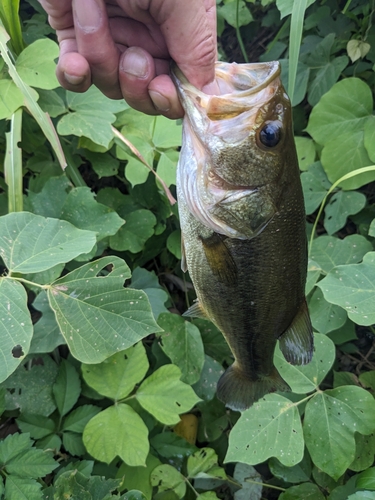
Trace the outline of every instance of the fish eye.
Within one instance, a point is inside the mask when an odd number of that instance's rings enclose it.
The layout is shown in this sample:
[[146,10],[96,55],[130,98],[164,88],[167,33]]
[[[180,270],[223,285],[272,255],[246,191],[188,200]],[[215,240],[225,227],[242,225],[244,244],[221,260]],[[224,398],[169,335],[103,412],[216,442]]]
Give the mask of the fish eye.
[[265,146],[269,148],[275,147],[280,141],[282,136],[281,125],[280,121],[271,121],[266,123],[260,131],[259,135],[259,139],[261,143]]

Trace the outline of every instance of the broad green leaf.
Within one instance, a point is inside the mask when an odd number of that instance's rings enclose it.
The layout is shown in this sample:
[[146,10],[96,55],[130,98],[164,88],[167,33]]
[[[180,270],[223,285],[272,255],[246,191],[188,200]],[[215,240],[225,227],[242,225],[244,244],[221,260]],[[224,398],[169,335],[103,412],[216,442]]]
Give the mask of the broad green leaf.
[[23,94],[14,83],[11,79],[2,79],[0,82],[0,120],[9,119],[16,110],[24,104]]
[[338,80],[342,72],[348,64],[348,58],[344,56],[335,57],[330,61],[329,61],[318,70],[314,79],[309,86],[308,95],[308,101],[311,106],[315,106],[320,100],[323,95],[330,90],[330,89]]
[[38,103],[43,111],[47,113],[53,118],[61,115],[67,112],[67,108],[65,103],[60,94],[55,91],[49,90],[43,90],[39,88],[38,89],[39,98]]
[[100,153],[88,151],[85,151],[85,156],[90,162],[94,170],[100,179],[103,177],[109,177],[114,176],[118,174],[118,169],[120,164],[119,161],[110,154],[108,152],[104,153]]
[[127,490],[141,490],[147,500],[152,500],[152,487],[150,481],[150,475],[154,468],[161,464],[159,459],[150,454],[149,454],[146,460],[146,467],[139,466],[137,467],[132,467],[124,463],[120,467],[116,477],[123,478],[123,482],[120,487],[120,491]]
[[348,41],[347,46],[347,52],[352,62],[354,62],[361,58],[364,58],[367,54],[371,48],[371,45],[363,40],[352,39]]
[[161,492],[171,490],[177,494],[178,498],[182,499],[184,497],[186,489],[186,484],[184,476],[173,467],[167,464],[163,464],[156,467],[151,474],[150,479],[151,485],[158,488],[158,491]]
[[60,216],[69,191],[73,186],[66,175],[60,175],[60,176],[47,179],[42,188],[37,194],[29,190],[28,197],[28,201],[31,205],[32,211],[34,214],[58,219]]
[[168,236],[166,244],[168,249],[176,258],[180,260],[182,255],[181,252],[181,231],[179,230],[175,230]]
[[[129,269],[123,260],[116,257],[105,257],[94,262],[89,263],[79,268],[53,283],[48,291],[49,302],[56,315],[56,319],[74,357],[85,363],[95,364],[101,362],[108,357],[133,345],[147,335],[160,331],[152,316],[151,309],[146,294],[141,291],[123,288],[124,280],[130,277]],[[104,276],[99,276],[108,266],[112,266],[112,270]]]
[[242,462],[250,465],[254,465],[263,462],[271,457],[276,457],[283,465],[292,466],[300,462],[303,456],[304,443],[300,418],[297,405],[289,400],[277,394],[270,394],[256,403],[242,414],[240,418],[231,431],[229,438],[229,447],[224,462]]
[[30,449],[31,449],[33,442],[27,434],[22,434],[16,433],[14,434],[10,434],[4,439],[0,440],[0,462],[2,466],[3,466],[18,456],[19,454],[24,453]]
[[349,134],[353,135],[356,132],[363,130],[364,124],[368,120],[368,116],[372,114],[373,104],[371,91],[368,85],[363,81],[357,78],[346,78],[337,83],[322,97],[320,101],[313,109],[310,116],[307,131],[317,143],[324,145],[331,141],[341,139],[340,143],[345,144],[341,137],[345,134],[348,138]]
[[139,416],[129,405],[122,404],[110,407],[104,410],[90,420],[83,433],[83,441],[87,450],[95,459],[109,464],[117,455],[130,466],[144,466],[149,451],[148,430],[142,419]]
[[154,233],[154,227],[157,221],[155,216],[151,211],[144,209],[140,209],[132,212],[126,217],[126,221],[124,226],[120,228],[116,234],[110,238],[110,245],[114,250],[121,251],[128,251],[135,253],[142,251],[146,242]]
[[374,392],[375,392],[375,371],[371,369],[371,371],[361,373],[359,377],[359,379],[363,387],[372,389],[370,390]]
[[111,493],[117,489],[121,480],[96,476],[88,477],[84,474],[76,469],[75,470],[63,472],[57,479],[55,483],[55,490],[56,490],[54,498],[58,499],[101,500],[108,500],[114,498],[119,498],[111,495]]
[[182,138],[182,127],[175,121],[169,119],[163,116],[159,116],[155,118],[155,124],[153,130],[152,140],[156,148],[160,148],[164,149],[171,148],[175,148],[181,146]]
[[323,500],[326,498],[320,490],[316,484],[310,483],[304,483],[299,485],[290,487],[284,492],[279,496],[279,500]]
[[235,467],[233,477],[236,482],[241,484],[242,488],[234,493],[234,500],[261,500],[262,496],[262,477],[255,468],[246,464],[237,463]]
[[151,414],[159,421],[167,425],[171,425],[176,424],[180,420],[179,415],[186,412],[192,408],[199,400],[191,387],[180,380],[181,372],[177,366],[173,365],[164,365],[150,375],[141,385],[136,393],[136,397],[143,408]]
[[317,262],[318,262],[324,272],[329,273],[336,265],[352,264],[360,262],[366,253],[372,250],[372,244],[363,236],[356,234],[354,235],[350,235],[342,240],[336,237],[323,235],[313,240],[310,257]]
[[369,468],[374,463],[375,447],[375,434],[366,435],[362,435],[357,433],[355,435],[356,448],[355,453],[355,457],[352,463],[350,464],[349,469],[357,472],[365,470]]
[[198,403],[198,407],[201,414],[198,430],[198,442],[211,442],[219,439],[227,428],[229,423],[229,416],[226,412],[224,404],[222,403],[217,398],[210,401]]
[[132,288],[143,290],[147,295],[150,302],[154,317],[157,319],[160,314],[168,311],[164,304],[168,299],[168,295],[160,284],[158,279],[154,271],[151,272],[139,267],[133,270],[131,285]]
[[362,325],[372,325],[375,321],[375,252],[370,252],[365,255],[362,263],[336,267],[322,280],[317,284],[321,289],[326,300],[331,303],[338,305],[346,310],[350,319],[356,323]]
[[367,151],[369,157],[374,164],[375,160],[375,118],[373,115],[369,117],[364,126],[364,144]]
[[76,433],[82,433],[89,420],[99,413],[102,409],[98,407],[90,404],[86,404],[88,405],[83,405],[76,408],[67,415],[63,421],[62,428],[65,431],[70,431]]
[[[343,133],[339,134],[334,138],[328,142],[326,142],[321,155],[321,161],[329,179],[333,183],[345,175],[359,168],[371,165],[371,161],[364,146],[364,134],[361,129],[356,131]],[[374,180],[375,178],[375,171],[370,171],[352,177],[340,183],[341,188],[348,190],[354,190]]]
[[114,235],[124,223],[124,222],[113,209],[99,203],[95,200],[94,195],[88,187],[78,187],[70,191],[61,210],[60,218],[69,222],[78,228],[85,229],[95,232],[97,236],[97,242],[108,236]]
[[54,314],[51,308],[50,308],[46,291],[42,291],[33,303],[34,308],[42,313],[42,317],[37,322],[34,326],[34,333],[30,346],[29,353],[48,353],[53,351],[57,347],[62,344],[65,344],[65,340],[61,333]]
[[148,370],[149,364],[144,346],[141,342],[123,351],[115,354],[101,363],[94,365],[82,365],[82,374],[87,384],[101,394],[116,401],[118,401],[129,395],[136,385],[142,381]]
[[330,188],[331,184],[320,162],[315,162],[310,166],[306,172],[302,172],[301,177],[301,181],[303,190],[306,214],[312,214],[319,206],[326,195],[329,188]]
[[54,433],[56,429],[56,425],[54,421],[50,418],[41,415],[37,415],[22,413],[17,419],[17,424],[20,430],[24,433],[29,433],[33,439],[40,439]]
[[375,500],[375,493],[371,491],[359,491],[347,497],[347,500]]
[[84,456],[86,453],[86,449],[83,443],[82,435],[74,432],[65,431],[62,435],[62,443],[65,449],[70,455],[75,456]]
[[[292,13],[293,5],[294,0],[276,0],[276,4],[279,11],[280,11],[281,19],[291,14]],[[308,0],[307,3],[306,7],[308,7],[316,1],[314,0]]]
[[372,467],[359,474],[356,483],[357,488],[372,490],[375,490],[375,467]]
[[354,433],[369,434],[375,429],[375,423],[372,417],[375,411],[375,402],[372,396],[364,389],[354,386],[342,386],[335,389],[317,393],[306,405],[304,424],[304,434],[307,448],[315,465],[331,477],[336,480],[343,474],[352,462],[355,456],[355,444]]
[[325,208],[325,213],[324,226],[328,234],[331,235],[341,229],[345,226],[349,215],[353,215],[361,211],[366,206],[366,196],[362,193],[354,191],[339,191],[332,196]]
[[310,313],[311,321],[314,329],[321,333],[326,334],[341,327],[346,323],[347,315],[343,308],[329,302],[324,297],[320,288],[316,288],[308,304]]
[[[341,345],[352,340],[357,340],[358,338],[355,331],[356,324],[348,318],[345,324],[340,328],[329,333],[328,336],[336,345]],[[346,385],[345,383],[341,385]]]
[[27,46],[18,57],[16,63],[16,68],[21,78],[26,84],[31,86],[49,90],[58,87],[59,83],[55,75],[56,67],[55,59],[59,56],[59,49],[57,44],[49,38],[42,38]]
[[64,416],[73,408],[79,397],[81,390],[81,385],[79,376],[74,366],[67,361],[63,359],[59,367],[59,371],[53,386],[53,393],[60,416]]
[[[295,86],[295,90],[293,96],[292,106],[296,106],[302,102],[306,94],[309,78],[310,72],[310,68],[300,61],[298,63],[297,70]],[[281,74],[283,84],[288,94],[289,91],[288,87],[289,75],[289,71],[290,63],[289,59],[281,59],[280,62],[282,71]],[[306,161],[300,163],[300,155],[298,155],[300,168],[301,170],[305,170],[307,168]],[[299,147],[298,141],[295,142],[298,149],[298,145]],[[296,139],[307,139],[305,138],[297,138]],[[315,156],[315,149],[314,151],[314,158]]]
[[238,9],[239,9],[238,16],[238,26],[237,25],[237,2],[233,2],[227,3],[223,5],[218,7],[218,12],[227,22],[231,26],[235,28],[236,27],[245,26],[249,24],[253,19],[250,11],[243,0],[239,0],[239,4]]
[[5,488],[5,498],[8,500],[42,500],[43,495],[41,491],[42,486],[39,482],[34,479],[28,479],[20,477],[16,475],[10,475],[6,477]]
[[194,478],[200,474],[200,473],[209,471],[213,466],[217,465],[218,461],[218,457],[215,451],[211,448],[204,447],[189,457],[187,461],[187,473],[189,478]]
[[306,171],[309,166],[314,163],[315,158],[316,154],[314,143],[312,140],[306,137],[299,137],[295,137],[295,141],[297,152],[298,161],[300,170]]
[[296,366],[292,365],[286,361],[278,347],[275,349],[274,363],[281,375],[287,382],[290,386],[293,392],[299,394],[304,394],[314,391],[324,379],[331,368],[335,359],[335,347],[332,341],[326,335],[320,334],[314,334],[314,352],[312,361],[308,364],[304,366]]
[[205,360],[201,374],[200,379],[192,386],[196,394],[201,398],[205,400],[211,400],[215,397],[217,383],[219,379],[224,372],[222,365],[215,360],[209,356],[205,355]]
[[285,482],[292,483],[300,483],[304,482],[309,481],[311,474],[312,467],[311,462],[309,456],[306,452],[304,456],[300,463],[292,467],[287,467],[282,464],[275,458],[271,458],[268,463],[270,470],[275,477],[281,479]]
[[167,459],[171,459],[177,456],[185,458],[188,457],[197,451],[198,451],[196,446],[189,443],[184,438],[177,435],[175,431],[173,432],[162,432],[151,438],[150,441],[151,446],[156,450],[159,455]]
[[82,253],[88,253],[95,243],[95,235],[92,231],[81,230],[76,228],[68,222],[46,218],[26,212],[19,212],[9,214],[0,218],[0,254],[9,270],[13,273],[34,273],[48,269],[60,263],[68,262]]
[[225,361],[227,364],[231,364],[233,361],[233,356],[228,345],[219,329],[211,322],[207,320],[203,319],[194,319],[194,324],[198,327],[200,331],[204,346],[205,353],[216,360],[221,364]]
[[177,164],[179,155],[178,151],[170,150],[169,151],[163,152],[160,157],[157,167],[157,172],[158,174],[166,184],[169,188],[172,185],[176,185],[176,176]]
[[309,259],[308,261],[307,276],[305,288],[305,292],[306,296],[309,294],[314,287],[321,274],[322,270],[321,266],[315,261],[310,258]]
[[199,380],[204,362],[204,351],[202,339],[199,331],[197,327],[183,318],[169,313],[166,313],[159,316],[158,323],[164,331],[161,337],[160,344],[164,352],[171,360],[175,364],[181,369],[183,381],[189,384],[193,384]]
[[33,328],[29,311],[27,305],[27,296],[25,288],[18,282],[14,280],[5,278],[0,278],[0,336],[1,340],[0,351],[0,382],[4,381],[17,367],[22,362],[29,350],[31,340],[33,333]]
[[52,393],[52,387],[57,375],[57,364],[48,356],[39,355],[39,358],[43,364],[28,366],[28,364],[19,366],[17,370],[1,385],[7,389],[6,398],[6,409],[11,411],[18,409],[23,413],[48,416],[57,408]]

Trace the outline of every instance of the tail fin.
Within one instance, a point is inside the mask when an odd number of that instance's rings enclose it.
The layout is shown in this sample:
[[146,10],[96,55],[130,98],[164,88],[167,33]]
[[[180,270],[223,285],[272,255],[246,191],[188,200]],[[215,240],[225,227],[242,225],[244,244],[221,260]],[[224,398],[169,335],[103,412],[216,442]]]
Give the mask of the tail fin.
[[251,406],[255,402],[266,394],[278,390],[283,392],[287,392],[291,390],[289,386],[281,377],[276,368],[268,377],[263,378],[253,381],[244,375],[238,367],[234,364],[228,368],[218,381],[217,388],[217,397],[228,407],[236,411],[243,411]]

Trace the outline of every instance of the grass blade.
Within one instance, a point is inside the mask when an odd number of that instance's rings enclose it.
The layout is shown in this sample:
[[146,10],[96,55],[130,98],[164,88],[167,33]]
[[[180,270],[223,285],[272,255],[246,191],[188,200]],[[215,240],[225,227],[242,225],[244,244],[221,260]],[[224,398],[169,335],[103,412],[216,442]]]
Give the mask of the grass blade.
[[8,186],[8,212],[19,212],[23,211],[23,185],[22,162],[22,150],[18,147],[18,143],[21,141],[22,119],[22,108],[20,108],[12,115],[11,122],[11,129],[9,133],[6,133],[6,152],[4,166],[5,179]]
[[9,33],[11,40],[11,45],[16,55],[19,55],[25,47],[24,41],[23,41],[20,21],[18,13],[19,7],[19,0],[2,0],[0,3],[0,18],[4,26],[5,30]]

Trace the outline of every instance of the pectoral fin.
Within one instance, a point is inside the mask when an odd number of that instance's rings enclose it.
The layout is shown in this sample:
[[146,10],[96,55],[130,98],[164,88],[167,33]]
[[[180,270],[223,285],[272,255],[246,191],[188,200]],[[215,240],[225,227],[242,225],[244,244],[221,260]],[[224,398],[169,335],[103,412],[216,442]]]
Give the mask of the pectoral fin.
[[217,233],[213,233],[210,237],[206,238],[201,237],[202,242],[206,258],[212,271],[219,281],[229,285],[234,285],[237,281],[237,266],[228,248],[225,243],[224,238]]
[[184,273],[187,272],[188,268],[187,267],[186,253],[185,246],[183,237],[181,234],[181,268]]
[[313,338],[312,327],[306,300],[304,300],[292,323],[279,339],[279,346],[286,360],[293,365],[303,365],[308,363],[311,361],[313,354]]
[[182,316],[187,317],[194,317],[199,318],[208,319],[208,317],[200,303],[198,299]]

